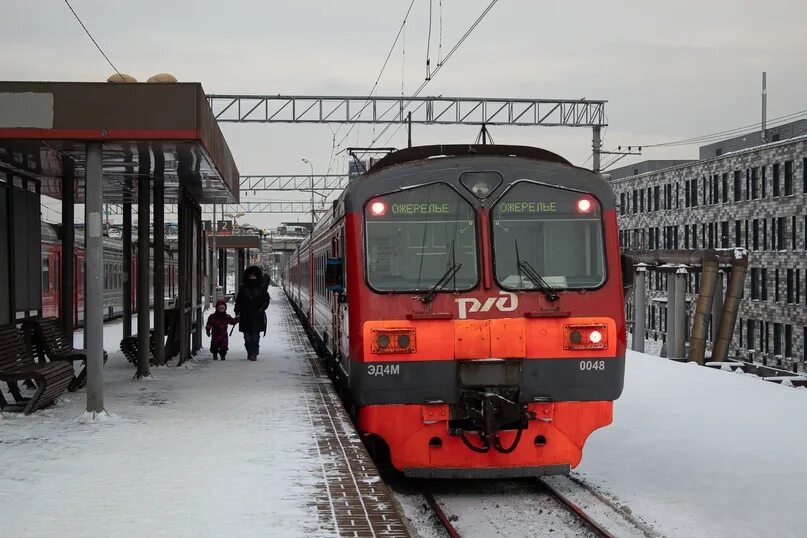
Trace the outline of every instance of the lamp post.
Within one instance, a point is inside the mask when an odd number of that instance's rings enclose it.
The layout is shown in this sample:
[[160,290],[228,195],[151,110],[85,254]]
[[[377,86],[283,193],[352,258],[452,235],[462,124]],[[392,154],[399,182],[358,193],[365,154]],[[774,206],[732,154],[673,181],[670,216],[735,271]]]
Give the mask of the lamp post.
[[315,214],[314,191],[314,175],[313,164],[306,158],[302,158],[301,160],[309,165],[311,173],[310,176],[311,200],[311,219],[312,217],[311,226],[311,233],[313,233],[314,224],[315,220]]

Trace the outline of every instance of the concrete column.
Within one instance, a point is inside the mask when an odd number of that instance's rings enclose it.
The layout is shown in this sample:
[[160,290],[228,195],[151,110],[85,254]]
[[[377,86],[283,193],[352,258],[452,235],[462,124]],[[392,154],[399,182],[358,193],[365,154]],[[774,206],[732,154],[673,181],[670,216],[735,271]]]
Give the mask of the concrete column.
[[60,311],[64,332],[72,346],[75,321],[74,317],[75,311],[74,297],[75,289],[75,273],[74,252],[75,236],[74,217],[75,203],[74,194],[75,190],[74,163],[72,158],[64,156],[62,162],[62,244],[60,296],[61,298]]
[[635,311],[634,318],[634,325],[632,339],[632,349],[638,352],[645,352],[646,310],[646,264],[641,263],[637,265],[634,286],[634,307]]
[[87,393],[86,412],[94,414],[104,412],[102,367],[103,363],[103,227],[102,213],[103,197],[102,172],[102,143],[93,142],[86,145],[85,197],[85,255],[84,322],[85,344],[87,360]]
[[155,343],[154,360],[157,365],[165,365],[165,314],[164,310],[165,284],[165,243],[164,238],[165,234],[164,225],[164,169],[165,159],[162,150],[156,150],[154,157],[155,161],[154,170],[154,223],[153,227],[154,241],[153,285],[154,307],[154,339]]
[[150,150],[147,144],[141,144],[138,149],[139,165],[138,188],[138,251],[136,293],[137,307],[137,315],[138,363],[135,377],[139,379],[150,377],[150,341],[149,337],[150,325],[149,286],[150,236],[149,224],[150,202],[150,183],[151,163]]
[[686,316],[686,289],[688,272],[685,266],[681,266],[675,273],[675,278],[676,282],[675,289],[674,320],[675,326],[673,344],[673,352],[670,357],[678,359],[684,358],[685,354],[686,330],[685,324]]

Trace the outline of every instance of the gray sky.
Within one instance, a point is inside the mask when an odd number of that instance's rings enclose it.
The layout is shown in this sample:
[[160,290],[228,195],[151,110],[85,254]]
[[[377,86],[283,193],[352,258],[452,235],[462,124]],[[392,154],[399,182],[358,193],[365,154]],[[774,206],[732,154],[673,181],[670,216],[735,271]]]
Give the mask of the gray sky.
[[[608,128],[604,140],[606,149],[680,139],[747,125],[760,119],[760,72],[768,71],[768,117],[775,117],[807,108],[803,90],[807,85],[805,24],[807,3],[796,0],[725,0],[660,2],[634,1],[529,1],[501,0],[426,89],[422,95],[607,99]],[[200,81],[208,93],[367,95],[400,24],[409,0],[273,1],[71,0],[73,6],[118,69],[144,81],[154,73],[170,72],[182,81]],[[112,70],[91,43],[62,0],[3,0],[0,34],[0,74],[7,80],[105,80]],[[300,158],[311,158],[318,173],[326,170],[331,152],[332,131],[325,125],[222,125],[223,130],[242,174],[310,172]],[[399,44],[379,85],[378,93],[397,95],[414,91],[424,78],[429,0],[416,0],[406,28],[404,63]],[[565,128],[498,128],[490,129],[496,142],[534,145],[555,151],[581,165],[591,154],[590,130]],[[444,51],[451,48],[490,0],[442,0]],[[478,133],[475,127],[415,126],[414,143],[472,142]],[[697,146],[648,149],[640,159],[697,157]],[[372,126],[354,128],[349,144],[366,146],[372,138]],[[432,65],[437,60],[439,0],[433,0]],[[272,226],[287,218],[263,215],[243,219],[261,226]],[[258,193],[257,199],[293,199],[293,193]],[[406,146],[403,128],[391,145]],[[242,194],[242,202],[253,199],[251,193]]]

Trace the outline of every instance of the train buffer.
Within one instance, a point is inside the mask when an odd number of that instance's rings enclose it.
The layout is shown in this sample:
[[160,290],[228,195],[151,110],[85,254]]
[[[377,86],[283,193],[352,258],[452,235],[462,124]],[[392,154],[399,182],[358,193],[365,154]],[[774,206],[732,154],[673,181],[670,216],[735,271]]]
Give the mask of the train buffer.
[[[131,366],[118,348],[123,332],[120,321],[105,324],[104,342],[111,355],[105,369],[106,408],[113,415],[107,420],[76,425],[85,405],[82,392],[65,395],[58,404],[22,420],[7,412],[0,422],[4,458],[11,462],[1,479],[7,513],[17,514],[20,533],[40,536],[65,525],[64,514],[74,514],[85,535],[167,533],[182,536],[409,536],[391,496],[337,398],[326,375],[317,371],[318,361],[279,287],[270,289],[273,299],[268,311],[269,326],[257,362],[247,362],[241,333],[233,331],[226,362],[214,362],[207,348],[200,351],[187,368],[168,367],[154,368],[154,380],[133,382]],[[41,487],[60,491],[60,511],[38,510]],[[80,331],[76,332],[75,345],[82,346]]]

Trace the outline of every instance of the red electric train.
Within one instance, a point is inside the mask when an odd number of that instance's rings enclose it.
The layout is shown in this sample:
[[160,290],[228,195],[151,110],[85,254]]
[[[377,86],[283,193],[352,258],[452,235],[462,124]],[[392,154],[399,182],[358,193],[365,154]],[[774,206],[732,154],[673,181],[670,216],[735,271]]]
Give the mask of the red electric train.
[[612,407],[623,388],[626,342],[623,303],[623,262],[619,251],[615,202],[610,186],[604,177],[574,166],[560,156],[541,149],[515,146],[459,145],[412,148],[392,153],[350,184],[283,268],[283,287],[343,389],[359,429],[364,438],[385,448],[394,467],[414,477],[476,477],[531,476],[565,473],[579,464],[587,436],[612,421]]
[[[41,226],[42,284],[42,304],[43,316],[60,316],[59,310],[61,289],[61,264],[62,250],[61,241],[54,226],[43,222]],[[123,283],[123,254],[122,241],[114,238],[104,237],[103,251],[104,271],[104,299],[103,308],[105,319],[111,319],[122,315],[123,307],[122,293]],[[83,320],[84,252],[84,239],[82,234],[76,233],[74,253],[74,327],[78,327]],[[172,251],[167,251],[165,258],[165,283],[167,296],[174,297],[176,288],[177,262]],[[137,256],[133,253],[130,273],[132,284],[132,309],[136,311],[136,294]],[[153,271],[150,270],[150,304],[153,305]],[[151,250],[149,267],[153,268],[153,250]]]

